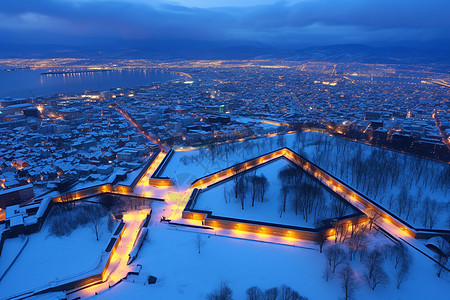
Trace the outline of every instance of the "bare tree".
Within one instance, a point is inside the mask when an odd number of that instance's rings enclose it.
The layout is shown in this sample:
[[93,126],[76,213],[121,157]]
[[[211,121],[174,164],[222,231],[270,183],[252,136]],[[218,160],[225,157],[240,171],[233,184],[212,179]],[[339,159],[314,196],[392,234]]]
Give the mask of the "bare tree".
[[97,240],[99,240],[99,232],[103,224],[103,218],[106,214],[106,210],[101,205],[95,204],[90,205],[75,205],[68,210],[63,206],[57,206],[52,209],[50,215],[51,224],[50,225],[49,232],[57,236],[68,235],[80,225],[84,226],[89,225],[95,234]]
[[294,184],[295,181],[300,181],[297,179],[301,179],[303,177],[302,174],[304,174],[300,172],[299,173],[297,168],[291,165],[288,165],[280,170],[278,176],[279,180],[281,181],[282,185],[286,185],[290,186]]
[[248,180],[250,183],[252,187],[251,193],[252,199],[252,206],[254,206],[255,198],[259,198],[261,202],[264,202],[264,198],[269,185],[267,178],[263,175],[257,176],[259,175],[251,175]]
[[388,201],[388,208],[391,209],[392,209],[393,205],[395,201],[395,199],[393,195],[390,195]]
[[284,185],[283,182],[281,187],[282,199],[282,212],[286,212],[286,204],[287,198],[290,192],[291,188],[287,185]]
[[397,211],[400,216],[403,214],[407,206],[407,202],[409,202],[410,201],[409,190],[407,186],[405,185],[403,185],[399,193],[396,198],[397,207]]
[[261,198],[261,202],[264,202],[264,198],[269,186],[269,182],[263,173],[262,175],[260,175],[258,180],[259,184],[260,193],[259,193]]
[[94,217],[91,221],[92,228],[96,236],[96,240],[99,241],[99,231],[101,227],[101,224],[99,219],[95,218]]
[[115,203],[115,197],[110,193],[106,193],[100,196],[100,202],[107,210],[111,210]]
[[349,260],[352,261],[354,257],[355,257],[357,252],[356,248],[356,244],[355,241],[354,236],[351,236],[346,242],[349,252]]
[[[54,235],[59,237],[62,236],[70,234],[72,231],[71,225],[66,221],[65,215],[61,214],[53,214],[53,211],[50,219],[51,223],[50,222],[49,232]],[[55,207],[61,209],[59,210],[63,210],[59,207]]]
[[439,237],[436,239],[438,258],[437,275],[439,278],[444,270],[448,270],[448,265],[450,254],[450,245],[446,240],[441,237]]
[[375,224],[380,220],[382,216],[376,211],[374,210],[370,210],[367,214],[367,215],[369,219],[369,223],[368,221],[369,226],[369,230],[371,230],[374,224]]
[[215,149],[217,148],[215,144],[213,143],[211,143],[208,148],[208,151],[209,149],[212,164],[214,164],[216,157],[217,150]]
[[295,213],[295,215],[297,215],[300,209],[300,205],[302,197],[304,197],[303,191],[301,186],[299,185],[294,185],[292,189],[294,193],[294,195],[292,198],[292,207]]
[[249,288],[246,290],[247,297],[247,300],[264,300],[264,294],[262,290],[258,287],[254,286]]
[[116,223],[116,222],[112,214],[109,214],[108,217],[108,231],[112,232]]
[[277,287],[272,287],[274,288],[267,289],[264,294],[264,299],[267,300],[277,300],[279,293],[279,291]]
[[344,216],[347,210],[348,206],[345,202],[339,199],[334,199],[334,200],[331,205],[331,209],[333,214],[333,217],[337,217],[338,218]]
[[291,298],[292,293],[294,292],[290,287],[286,285],[282,285],[280,288],[280,294],[278,298],[280,300],[290,300]]
[[297,291],[294,290],[291,294],[291,298],[289,299],[294,300],[308,300],[308,298],[300,295]]
[[272,149],[273,148],[274,140],[275,139],[270,138],[268,139],[269,145],[269,149]]
[[279,297],[276,299],[281,300],[307,300],[307,298],[301,296],[299,293],[288,286],[286,285],[282,285],[280,288],[280,290]]
[[238,177],[236,181],[235,182],[234,191],[235,189],[235,195],[240,201],[242,209],[244,209],[244,203],[245,197],[247,193],[247,183],[244,177],[242,176],[235,176]]
[[327,262],[325,269],[323,273],[323,276],[326,281],[327,283],[329,279],[333,277],[333,274],[332,269],[328,263]]
[[345,223],[347,222],[340,221],[337,221],[333,222],[333,227],[335,230],[335,243],[339,243],[344,242],[347,237],[348,233],[349,233],[348,224]]
[[411,262],[411,258],[405,247],[404,249],[406,250],[402,252],[402,254],[401,259],[399,265],[396,275],[396,281],[397,289],[399,289],[403,281],[404,281],[408,274],[410,268]]
[[280,148],[284,146],[285,146],[286,142],[286,140],[285,135],[280,132],[279,132],[277,136],[277,146]]
[[339,272],[339,276],[341,280],[341,286],[344,292],[345,300],[351,299],[357,287],[356,283],[355,276],[353,269],[351,268],[349,264],[346,264],[344,268]]
[[301,145],[297,145],[299,146],[304,144],[305,135],[304,134],[303,135],[301,130],[297,130],[299,131],[296,131],[295,136],[295,142]]
[[365,258],[365,265],[367,269],[367,273],[369,278],[371,278],[376,267],[377,266],[382,264],[383,260],[383,258],[380,252],[376,250],[369,252],[367,256]]
[[99,232],[101,228],[102,224],[102,218],[104,215],[104,210],[102,206],[94,205],[86,207],[86,213],[89,213],[89,222],[96,236],[96,240],[99,241]]
[[323,231],[318,234],[318,238],[319,250],[321,254],[322,252],[324,243],[326,242],[327,238],[324,231]]
[[74,202],[72,198],[72,194],[68,192],[62,192],[60,195],[61,202],[63,207],[68,210],[70,210],[73,206]]
[[370,272],[372,273],[366,273],[364,274],[364,278],[368,283],[369,287],[373,290],[379,285],[384,285],[388,283],[389,279],[389,278],[385,271],[383,270],[381,265],[377,264],[376,264],[372,270]]
[[394,267],[395,267],[396,269],[399,264],[404,258],[404,257],[408,255],[407,252],[407,250],[404,245],[400,243],[396,243],[391,249],[391,258],[393,258],[395,263]]
[[412,213],[414,216],[413,209],[413,201],[412,197],[409,197],[408,200],[405,205],[406,205],[405,210],[406,216],[406,220],[408,220]]
[[366,239],[365,230],[365,224],[357,224],[352,227],[352,233],[351,237],[347,240],[347,244],[349,249],[349,255],[350,260],[354,259],[359,251],[365,248],[367,237]]
[[437,220],[440,213],[439,206],[440,206],[438,202],[427,197],[424,202],[422,213],[422,217],[423,225],[426,228],[432,229],[435,224],[436,220]]
[[231,195],[229,190],[225,187],[224,188],[224,197],[225,203],[230,203],[231,201],[231,199],[232,195]]
[[378,247],[377,247],[383,255],[384,257],[384,259],[386,259],[390,258],[392,261],[393,256],[392,255],[393,253],[391,248],[394,247],[388,244],[383,244],[382,246]]
[[257,197],[259,197],[260,190],[259,187],[259,177],[256,175],[252,175],[248,179],[252,187],[251,192],[252,204],[252,208],[254,205],[256,196]]
[[199,234],[198,233],[195,240],[195,244],[196,248],[197,249],[199,254],[201,253],[201,249],[205,243],[205,241],[203,240],[201,235]]
[[324,251],[325,253],[326,258],[330,267],[331,267],[333,275],[335,273],[336,269],[341,263],[345,262],[346,256],[345,251],[339,247],[337,246],[331,246]]
[[315,223],[319,222],[320,223],[325,217],[329,209],[327,208],[325,195],[324,195],[323,191],[319,191],[321,192],[313,199],[314,220]]
[[236,198],[238,198],[239,186],[239,181],[240,181],[242,176],[241,175],[237,175],[237,171],[235,174],[236,174],[233,178],[233,182],[234,184],[233,189],[235,197]]
[[299,209],[302,213],[304,218],[308,223],[308,217],[312,212],[314,208],[314,203],[319,203],[319,204],[323,202],[323,192],[320,187],[316,184],[306,183],[306,182],[299,185],[297,192],[296,198],[300,202],[297,204]]
[[[281,169],[278,174],[278,177],[281,183],[282,205],[282,212],[286,212],[286,204],[289,193],[296,190],[294,184],[294,178],[299,176],[295,175],[299,172],[294,167],[289,165]],[[294,204],[293,202],[294,209],[298,209],[297,204],[299,204],[295,202]],[[296,197],[294,197],[293,201],[297,201]],[[293,194],[297,195],[297,192]]]
[[232,291],[231,289],[226,282],[221,282],[220,287],[215,290],[211,293],[207,295],[207,299],[210,300],[232,300]]

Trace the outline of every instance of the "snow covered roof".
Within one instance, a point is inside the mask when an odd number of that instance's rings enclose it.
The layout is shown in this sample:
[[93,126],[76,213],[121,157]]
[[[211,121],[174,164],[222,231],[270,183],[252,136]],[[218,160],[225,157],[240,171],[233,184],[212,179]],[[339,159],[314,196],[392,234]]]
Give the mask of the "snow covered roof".
[[5,191],[0,191],[0,195],[2,195],[17,191],[24,189],[31,188],[34,186],[31,184],[26,184],[28,185],[24,185],[16,187],[9,189],[3,190]]
[[[26,209],[22,208],[19,204],[15,205],[14,205],[6,207],[5,212],[5,219],[7,220],[11,220],[17,217],[18,216],[23,217],[23,215],[26,215]],[[15,221],[17,221],[16,219]]]
[[438,248],[439,248],[439,244],[444,245],[446,245],[447,248],[450,247],[450,243],[446,241],[446,240],[439,236],[435,236],[427,240],[426,245],[432,245]]
[[10,223],[10,227],[21,226],[19,225],[24,225],[23,215],[22,217],[22,215],[18,215],[16,216],[15,216],[9,219]]

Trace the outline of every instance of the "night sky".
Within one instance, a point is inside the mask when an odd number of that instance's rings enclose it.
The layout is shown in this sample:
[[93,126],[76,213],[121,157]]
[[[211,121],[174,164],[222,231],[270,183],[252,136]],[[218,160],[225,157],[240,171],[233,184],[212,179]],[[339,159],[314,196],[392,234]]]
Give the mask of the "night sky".
[[272,47],[291,47],[329,45],[334,44],[365,44],[374,46],[425,45],[433,47],[445,47],[449,44],[450,20],[450,0],[322,0],[275,1],[265,0],[177,0],[171,1],[147,0],[0,0],[0,28],[1,44],[33,44],[98,45],[111,43],[144,44],[159,41],[182,41],[186,43],[194,43],[203,41],[227,44],[243,44],[264,45]]

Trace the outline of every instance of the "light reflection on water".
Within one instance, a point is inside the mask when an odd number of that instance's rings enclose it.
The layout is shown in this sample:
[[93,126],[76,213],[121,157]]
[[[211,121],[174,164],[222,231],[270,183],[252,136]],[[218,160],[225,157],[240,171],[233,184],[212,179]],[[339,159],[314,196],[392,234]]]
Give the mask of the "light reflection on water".
[[60,74],[40,75],[47,70],[35,70],[23,69],[25,70],[8,71],[0,70],[0,97],[28,97],[48,95],[63,93],[81,93],[88,89],[92,90],[103,91],[118,87],[132,87],[150,84],[154,82],[163,82],[173,80],[179,78],[179,75],[154,69],[132,70],[116,70],[101,72],[69,73],[65,74]]

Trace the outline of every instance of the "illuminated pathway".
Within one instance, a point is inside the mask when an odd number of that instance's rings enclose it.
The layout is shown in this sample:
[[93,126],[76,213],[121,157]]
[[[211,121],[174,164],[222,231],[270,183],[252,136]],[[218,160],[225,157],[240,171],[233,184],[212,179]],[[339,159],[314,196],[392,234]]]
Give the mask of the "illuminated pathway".
[[428,82],[443,86],[450,88],[450,84],[449,84],[443,80],[432,80]]
[[115,252],[112,257],[111,262],[104,277],[104,281],[105,282],[88,287],[67,295],[68,299],[87,298],[95,295],[110,288],[112,286],[116,284],[122,279],[126,277],[129,272],[134,270],[135,266],[131,265],[127,265],[128,259],[128,255],[132,250],[135,241],[140,228],[140,226],[150,210],[146,209],[145,210],[135,211],[126,213],[123,217],[124,222],[127,224],[121,240]]
[[146,131],[138,124],[134,121],[132,117],[124,110],[118,106],[116,105],[114,106],[113,106],[118,112],[122,114],[124,118],[128,120],[138,131],[139,132],[150,141],[161,146],[159,140],[154,137],[151,135]]
[[[166,187],[160,187],[154,186],[149,183],[150,178],[167,154],[164,150],[160,152],[136,187],[134,193],[150,197],[157,197],[165,200],[161,207],[161,215],[175,223],[201,226],[203,222],[181,218],[182,214],[194,188],[203,189],[215,183],[222,181],[242,172],[278,158],[283,155],[290,160],[296,161],[290,149],[281,149],[261,157],[242,163],[239,168],[227,169],[198,180],[186,188],[174,186]],[[127,265],[128,255],[131,251],[139,230],[140,226],[148,211],[142,210],[128,213],[123,217],[126,227],[121,240],[116,251],[112,256],[111,263],[108,267],[102,283],[87,287],[81,290],[68,294],[68,299],[84,298],[92,296],[108,289],[127,276],[129,272],[134,270],[138,267]],[[318,248],[318,243],[286,237],[227,229],[206,227],[194,228],[184,227],[180,230],[191,231],[257,241],[311,248]],[[377,220],[376,225],[395,237],[406,242],[415,249],[431,258],[431,252],[421,241],[410,236],[407,231],[397,224],[392,223],[390,216],[386,215],[388,217]],[[368,216],[372,213],[373,209],[353,196],[351,191],[346,193],[341,186],[326,181],[323,175],[313,175]],[[305,169],[311,169],[307,162]],[[334,237],[330,237],[330,243]]]
[[[186,189],[177,191],[175,188],[167,190],[164,198],[169,205],[169,210],[170,214],[168,214],[164,217],[173,221],[182,222],[187,222],[191,223],[190,220],[182,219],[182,212],[184,209],[194,188],[203,189],[213,184],[227,179],[235,175],[236,173],[229,169],[226,171],[212,175],[210,181],[204,182],[201,180],[197,181],[192,185]],[[262,157],[256,160],[255,164],[247,162],[243,164],[237,173],[241,173],[252,168],[253,168],[259,164],[262,164],[278,158],[279,158],[280,157],[277,155],[266,157]]]
[[[392,223],[389,218],[380,217],[375,223],[376,225],[390,234],[394,237],[401,241],[402,240],[429,258],[435,261],[432,257],[434,254],[434,252],[425,246],[425,245],[422,241],[411,236],[406,230],[406,228],[399,227],[398,225]],[[332,189],[342,197],[352,204],[358,209],[368,216],[375,212],[373,209],[367,207],[362,203],[356,199],[352,196],[347,194],[337,187],[335,186],[330,186],[331,190]]]
[[432,116],[435,122],[436,126],[440,133],[441,134],[443,143],[447,145],[447,146],[450,151],[450,141],[448,136],[447,135],[447,134],[442,127],[442,125],[437,118],[436,113],[437,112],[435,108],[432,115]]
[[[313,172],[315,177],[361,211],[368,216],[379,213],[382,217],[376,220],[376,225],[394,237],[407,243],[431,258],[432,252],[425,246],[421,240],[417,239],[410,235],[411,230],[404,225],[395,221],[391,214],[383,211],[379,212],[373,205],[363,202],[363,199],[358,199],[353,196],[351,190],[347,193],[339,182],[327,181],[320,173]],[[173,222],[180,223],[184,223],[201,226],[203,221],[187,219],[182,219],[182,213],[194,188],[203,189],[213,184],[226,179],[234,175],[234,172],[229,169],[201,179],[192,184],[187,190],[177,192],[173,191],[166,194],[165,198],[168,203],[168,208],[166,211],[165,217]],[[214,228],[214,234],[217,234],[256,240],[261,240],[278,243],[291,244],[293,239],[282,239],[268,235],[259,234],[219,228]],[[283,149],[274,152],[266,157],[261,157],[255,160],[244,163],[238,172],[242,172],[258,165],[275,159],[281,156],[285,156],[296,163],[295,154],[288,149]],[[310,169],[307,162],[304,167],[306,171]]]
[[150,197],[163,198],[159,196],[161,196],[158,188],[149,184],[149,180],[155,171],[161,163],[165,157],[166,157],[167,153],[165,150],[161,150],[160,152],[151,164],[147,170],[144,176],[140,179],[135,188],[133,191],[136,194],[146,197]]

